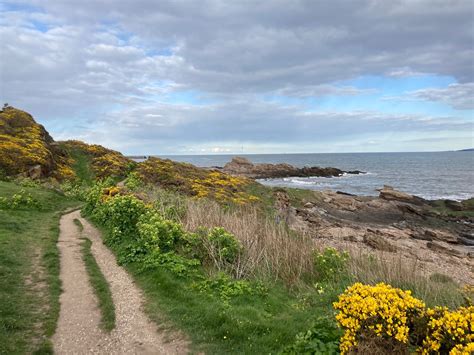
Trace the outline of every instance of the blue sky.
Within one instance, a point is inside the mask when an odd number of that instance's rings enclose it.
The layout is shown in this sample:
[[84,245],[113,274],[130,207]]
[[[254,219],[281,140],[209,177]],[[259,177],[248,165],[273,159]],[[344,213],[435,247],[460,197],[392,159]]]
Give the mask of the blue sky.
[[474,146],[474,78],[473,6],[471,1],[395,1],[391,2],[347,1],[318,2],[301,0],[263,3],[206,0],[198,3],[193,1],[109,0],[72,2],[65,0],[6,1],[0,3],[1,75],[0,100],[29,112],[58,139],[75,138],[108,146],[128,154],[179,154],[240,153],[243,145],[246,153],[399,151],[427,151],[460,149]]

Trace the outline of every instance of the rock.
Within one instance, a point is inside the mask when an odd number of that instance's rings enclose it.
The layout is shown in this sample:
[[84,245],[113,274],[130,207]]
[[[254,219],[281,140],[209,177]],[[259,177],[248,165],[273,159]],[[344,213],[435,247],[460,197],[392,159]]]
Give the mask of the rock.
[[32,179],[40,179],[43,175],[43,173],[41,165],[37,164],[39,165],[35,165],[29,168],[28,171],[27,175]]
[[309,209],[313,207],[314,205],[310,202],[308,202],[304,204],[304,207]]
[[348,196],[352,196],[355,197],[356,195],[349,193],[341,191],[336,191],[336,194]]
[[324,168],[315,166],[313,167],[308,167],[298,168],[291,165],[282,163],[278,164],[270,164],[266,163],[258,164],[254,164],[247,159],[242,157],[235,157],[223,167],[222,171],[229,174],[245,176],[246,177],[258,179],[263,178],[273,178],[296,177],[309,177],[313,176],[324,177],[330,177],[341,176],[345,173],[358,174],[363,173],[359,171],[346,172],[339,169],[330,167]]
[[452,234],[448,232],[437,230],[427,230],[426,229],[425,234],[426,235],[432,236],[434,240],[442,241],[444,242],[456,244],[458,243],[458,236]]
[[390,186],[384,185],[383,189],[379,189],[379,198],[390,201],[397,201],[411,204],[420,205],[426,205],[427,201],[419,197],[415,196],[396,190]]
[[450,200],[444,200],[444,203],[446,207],[454,211],[462,211],[465,209],[462,203],[456,201]]
[[395,252],[396,248],[382,237],[381,236],[368,233],[363,238],[364,243],[370,246],[375,249],[383,251],[391,252]]
[[427,242],[426,246],[430,249],[434,251],[439,252],[445,253],[456,257],[463,257],[464,255],[463,253],[455,249],[446,247],[442,245],[435,242]]

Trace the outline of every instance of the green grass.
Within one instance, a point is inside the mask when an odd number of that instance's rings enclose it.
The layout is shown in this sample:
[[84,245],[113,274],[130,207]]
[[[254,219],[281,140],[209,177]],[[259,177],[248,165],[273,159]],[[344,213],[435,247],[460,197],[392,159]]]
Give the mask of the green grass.
[[[94,257],[91,252],[91,247],[92,243],[88,238],[84,238],[84,241],[82,247],[83,258],[89,278],[89,280],[99,301],[99,306],[101,313],[101,327],[108,332],[115,328],[115,309],[109,285],[101,271]],[[77,220],[80,224],[80,220],[74,219]]]
[[176,277],[165,270],[142,271],[139,265],[134,265],[128,268],[143,291],[148,301],[146,309],[151,318],[159,324],[163,323],[163,317],[184,331],[191,339],[196,351],[203,351],[208,354],[262,354],[277,353],[295,341],[296,334],[310,328],[317,316],[332,315],[331,302],[336,300],[336,294],[317,295],[311,290],[305,297],[290,293],[286,288],[276,284],[268,284],[269,289],[267,296],[245,295],[233,297],[228,303],[224,302],[217,296],[206,293],[201,293],[192,288],[188,280]]
[[59,277],[59,254],[56,244],[59,234],[59,225],[60,211],[78,205],[77,201],[73,201],[54,191],[38,187],[25,188],[12,183],[0,181],[0,196],[9,197],[23,189],[30,193],[41,205],[41,210],[0,210],[0,354],[7,353],[31,353],[35,352],[46,353],[52,352],[52,348],[48,338],[54,334],[59,313],[59,297],[61,290],[61,285]]
[[92,184],[95,179],[95,175],[91,167],[91,159],[89,155],[79,149],[72,149],[68,149],[71,156],[74,160],[72,167],[78,179],[84,182],[88,185],[92,185]]
[[451,216],[456,217],[474,217],[474,198],[470,198],[472,199],[465,200],[460,203],[464,206],[464,210],[460,211],[453,210],[447,206],[444,200],[438,200],[433,203],[433,210],[443,215]]
[[[276,354],[295,341],[295,336],[311,328],[318,317],[326,316],[334,320],[332,304],[347,285],[346,281],[329,285],[321,295],[316,289],[310,286],[291,291],[282,285],[268,282],[263,282],[268,291],[265,295],[246,295],[234,296],[226,303],[217,295],[206,292],[199,292],[192,284],[197,279],[180,277],[164,268],[144,269],[142,264],[138,262],[124,266],[143,291],[146,299],[145,309],[150,318],[162,327],[181,330],[191,339],[191,351],[209,354]],[[126,243],[110,248],[117,255],[124,254]],[[104,228],[97,226],[105,236],[107,232]]]

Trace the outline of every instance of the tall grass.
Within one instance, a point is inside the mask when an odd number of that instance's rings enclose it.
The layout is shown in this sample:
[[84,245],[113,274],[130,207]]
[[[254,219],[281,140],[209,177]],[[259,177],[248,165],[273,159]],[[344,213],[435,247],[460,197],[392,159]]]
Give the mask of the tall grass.
[[[241,243],[243,250],[231,272],[235,278],[254,278],[272,281],[282,281],[288,286],[297,286],[307,281],[318,281],[318,271],[315,267],[314,256],[316,252],[322,252],[327,245],[323,241],[314,239],[307,235],[293,232],[283,223],[257,207],[248,206],[236,207],[223,206],[213,201],[203,199],[197,200],[157,188],[147,188],[146,193],[161,213],[171,219],[181,222],[187,231],[196,231],[202,228],[222,227],[233,234]],[[435,278],[429,278],[416,260],[403,258],[398,254],[376,253],[367,254],[358,249],[351,250],[348,245],[350,256],[345,274],[335,275],[334,282],[339,282],[338,289],[356,281],[369,284],[384,282],[396,287],[413,290],[414,295],[424,300],[430,305],[443,305],[455,307],[462,303],[463,297],[457,284],[448,278],[444,283]]]
[[274,218],[257,207],[253,206],[223,206],[211,200],[186,198],[179,194],[155,188],[147,189],[147,198],[154,202],[155,207],[166,217],[181,222],[186,230],[193,232],[205,228],[222,227],[234,235],[239,241],[243,248],[231,271],[235,278],[252,278],[281,281],[288,285],[295,285],[304,277],[311,276],[313,272],[312,253],[315,245],[308,235],[298,235],[290,231],[284,223],[280,223]]

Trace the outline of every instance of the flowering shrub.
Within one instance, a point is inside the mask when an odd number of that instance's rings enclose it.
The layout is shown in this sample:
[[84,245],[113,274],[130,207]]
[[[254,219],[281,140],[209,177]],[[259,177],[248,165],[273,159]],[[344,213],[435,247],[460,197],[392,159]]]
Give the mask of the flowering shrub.
[[[125,157],[120,153],[116,151],[108,149],[100,145],[90,144],[75,140],[70,140],[61,143],[63,148],[72,154],[72,152],[77,151],[89,157],[92,170],[96,178],[101,179],[108,177],[122,177],[126,176],[130,168],[130,166],[135,164],[131,160]],[[70,165],[72,165],[72,161]]]
[[236,177],[217,171],[212,171],[196,167],[190,164],[174,162],[169,160],[154,158],[150,158],[137,166],[137,173],[141,180],[145,182],[156,184],[161,187],[175,190],[185,194],[199,198],[208,198],[213,199],[221,203],[249,204],[260,200],[259,198],[246,192],[246,188],[252,181],[246,178]]
[[339,310],[336,319],[345,332],[341,340],[340,349],[342,353],[346,353],[357,345],[360,338],[364,336],[369,337],[374,336],[392,340],[393,339],[400,343],[408,344],[410,328],[413,324],[414,318],[420,316],[423,312],[425,306],[423,302],[411,296],[411,292],[398,289],[382,283],[373,286],[356,283],[346,290],[333,305],[336,310]]
[[433,309],[428,309],[426,314],[429,318],[427,326],[427,335],[423,342],[422,346],[419,350],[423,354],[441,353],[446,354],[464,354],[468,355],[474,353],[474,306],[461,307],[453,312],[444,307],[437,307]]

